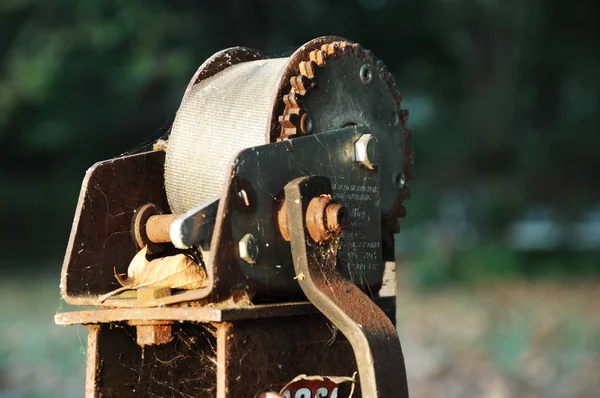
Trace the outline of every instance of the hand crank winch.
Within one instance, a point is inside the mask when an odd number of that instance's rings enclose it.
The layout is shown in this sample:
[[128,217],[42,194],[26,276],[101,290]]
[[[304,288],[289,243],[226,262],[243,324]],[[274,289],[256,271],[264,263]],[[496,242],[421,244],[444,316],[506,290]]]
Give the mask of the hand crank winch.
[[[88,396],[105,395],[112,374],[99,364],[99,358],[108,363],[112,355],[98,349],[106,339],[127,340],[116,336],[118,326],[136,332],[138,346],[165,351],[178,332],[189,337],[190,330],[172,323],[209,324],[226,334],[239,330],[236,322],[249,319],[286,317],[315,323],[315,338],[323,324],[332,323],[350,343],[363,397],[404,397],[408,395],[402,353],[393,324],[381,308],[386,300],[378,299],[386,261],[393,261],[393,234],[398,232],[398,217],[405,216],[403,201],[408,198],[407,181],[412,179],[412,132],[405,128],[408,112],[400,108],[401,96],[385,65],[360,45],[338,37],[322,37],[306,43],[289,57],[272,59],[252,49],[237,47],[218,52],[201,65],[187,87],[167,141],[156,150],[99,162],[86,173],[62,272],[61,291],[66,302],[75,305],[93,305],[101,308],[57,315],[57,323],[82,323],[90,325],[90,344],[95,344],[94,363],[88,366]],[[133,278],[130,262],[142,248],[148,264],[184,254],[203,277],[193,288],[158,283],[161,270],[130,288],[120,288],[120,274]],[[251,396],[259,390],[242,392],[226,381],[234,376],[227,353],[219,357],[220,343],[233,350],[217,331],[217,381],[211,396]],[[259,381],[282,386],[293,372],[305,373],[346,371],[348,364],[320,369],[313,352],[299,350],[315,364],[312,368],[300,360],[297,365],[271,371]],[[300,303],[305,297],[328,319],[308,317],[312,307]],[[275,352],[294,351],[292,342],[277,346],[278,335],[272,339]],[[266,336],[277,328],[270,324]]]

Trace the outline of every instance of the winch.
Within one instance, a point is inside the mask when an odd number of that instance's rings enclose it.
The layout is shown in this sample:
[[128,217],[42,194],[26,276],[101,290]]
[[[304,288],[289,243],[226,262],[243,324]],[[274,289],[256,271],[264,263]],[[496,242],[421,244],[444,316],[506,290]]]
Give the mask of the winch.
[[[61,294],[68,304],[95,308],[56,314],[58,324],[85,324],[89,327],[86,390],[87,397],[171,396],[196,397],[253,397],[270,390],[291,398],[343,396],[336,376],[357,386],[356,397],[408,397],[402,349],[393,324],[395,301],[381,292],[386,270],[394,266],[394,234],[399,231],[398,218],[405,215],[403,201],[409,197],[407,182],[413,178],[412,132],[405,127],[408,116],[392,76],[381,61],[362,46],[339,37],[326,36],[308,42],[288,57],[272,58],[249,48],[235,47],[218,52],[200,66],[187,87],[168,138],[156,144],[154,150],[100,162],[86,172],[62,271]],[[290,381],[305,373],[299,381],[317,386],[295,389]]]

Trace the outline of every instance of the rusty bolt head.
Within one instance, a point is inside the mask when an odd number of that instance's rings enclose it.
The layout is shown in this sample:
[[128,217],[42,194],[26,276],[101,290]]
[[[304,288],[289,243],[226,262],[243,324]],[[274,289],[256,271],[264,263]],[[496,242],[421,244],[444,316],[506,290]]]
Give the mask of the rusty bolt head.
[[364,134],[355,142],[355,160],[365,167],[372,170],[376,168],[377,164],[378,150],[378,141],[376,137],[371,134]]
[[240,241],[238,245],[239,253],[240,258],[250,264],[255,264],[259,254],[259,248],[258,243],[252,234],[247,233]]
[[173,338],[172,332],[170,324],[145,324],[136,326],[137,344],[140,346],[155,345],[159,345],[169,343]]
[[327,229],[331,232],[335,233],[340,232],[347,227],[348,221],[348,213],[346,208],[341,203],[332,202],[327,205],[326,210],[326,221]]
[[348,216],[346,208],[342,205],[334,201],[328,196],[320,196],[312,199],[309,203],[306,215],[306,227],[312,239],[317,242],[322,242],[331,239],[334,233],[338,233],[346,227]]

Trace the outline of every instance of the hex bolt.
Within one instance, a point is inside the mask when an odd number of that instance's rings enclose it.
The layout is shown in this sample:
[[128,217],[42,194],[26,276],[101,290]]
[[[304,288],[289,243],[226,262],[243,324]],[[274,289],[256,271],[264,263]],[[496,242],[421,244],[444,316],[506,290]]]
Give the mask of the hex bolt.
[[248,233],[238,242],[239,256],[240,258],[250,264],[255,264],[259,254],[259,248],[258,243],[252,234]]
[[355,159],[358,163],[367,168],[372,170],[377,167],[377,161],[379,149],[378,148],[378,141],[376,137],[371,134],[363,134],[355,143],[354,147],[355,151]]
[[[345,206],[331,199],[331,196],[320,196],[312,199],[309,203],[306,214],[306,224],[310,237],[317,242],[325,241],[331,238],[333,234],[338,233],[347,228],[349,221],[349,214]],[[287,207],[284,201],[277,215],[278,224],[281,235],[286,241],[290,242],[290,236],[286,211]]]
[[137,343],[140,347],[151,345],[159,345],[169,343],[173,338],[172,332],[170,324],[160,323],[162,324],[152,324],[136,325],[136,337]]
[[[136,336],[137,344],[142,347],[147,346],[159,345],[168,343],[172,341],[173,337],[170,321],[148,320],[143,321],[129,321],[129,324],[136,327]],[[171,289],[167,288],[153,288],[144,287],[137,289],[137,300],[149,300],[169,296],[171,293]]]
[[348,221],[348,212],[344,206],[332,200],[330,196],[320,196],[312,199],[309,203],[306,213],[306,226],[310,236],[316,242],[323,242],[332,238],[334,233],[338,233],[347,227]]
[[346,207],[339,203],[332,202],[327,205],[325,210],[326,216],[326,221],[327,229],[331,232],[335,233],[340,232],[347,227],[348,223],[348,213]]

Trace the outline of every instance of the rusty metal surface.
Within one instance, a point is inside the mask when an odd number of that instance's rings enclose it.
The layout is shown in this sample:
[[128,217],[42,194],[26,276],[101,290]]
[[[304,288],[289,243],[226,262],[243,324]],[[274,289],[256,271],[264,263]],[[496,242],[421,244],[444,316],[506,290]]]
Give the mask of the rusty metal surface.
[[312,198],[331,193],[331,183],[324,177],[303,177],[289,183],[285,189],[290,235],[295,268],[298,282],[309,299],[328,319],[332,321],[349,340],[353,348],[361,383],[362,396],[373,398],[409,397],[404,361],[399,339],[393,324],[381,309],[352,283],[340,275],[336,268],[336,259],[337,243],[316,244],[306,233],[305,227],[307,209]]
[[173,325],[173,339],[169,342],[161,345],[141,346],[137,344],[135,327],[124,324],[89,325],[89,338],[86,385],[86,398],[168,397],[175,396],[215,398],[215,388],[216,366],[213,360],[216,341],[210,326],[188,323]]
[[[373,177],[377,171],[367,169],[355,164],[353,142],[369,130],[361,126],[352,126],[338,130],[294,139],[252,148],[242,151],[233,163],[226,193],[219,202],[219,214],[211,246],[220,249],[211,251],[212,257],[207,263],[207,269],[215,271],[216,290],[221,297],[227,297],[234,285],[249,289],[259,297],[301,297],[301,290],[296,283],[289,243],[282,236],[278,219],[279,209],[283,200],[283,188],[292,179],[307,175],[325,175],[330,177],[335,185],[333,198],[341,201],[347,208],[350,223],[346,232],[343,236],[338,261],[340,272],[360,285],[363,289],[377,292],[381,285],[384,266],[381,251],[381,227],[380,210],[378,205],[379,189],[378,180]],[[252,234],[260,246],[260,253],[253,265],[239,258],[236,245],[247,234]],[[247,194],[243,197],[239,195],[241,191]]]
[[251,398],[264,389],[279,391],[285,384],[300,374],[352,376],[356,369],[351,346],[341,334],[335,335],[326,319],[321,314],[309,316],[299,316],[291,318],[273,318],[256,321],[241,321],[216,325],[218,329],[224,329],[218,342],[220,350],[217,357],[219,365],[219,379],[217,393],[217,398]]
[[95,305],[95,296],[120,287],[113,272],[124,273],[136,252],[136,245],[131,237],[131,225],[134,211],[142,205],[148,203],[154,203],[166,209],[167,203],[163,185],[164,152],[147,152],[97,163],[88,170],[84,179],[64,262],[61,275],[61,294],[67,303],[82,305]]
[[[307,134],[318,133],[353,124],[365,125],[380,137],[386,154],[381,165],[385,172],[385,180],[382,189],[382,235],[386,260],[393,260],[393,235],[399,231],[398,217],[405,217],[404,201],[410,197],[406,183],[413,178],[414,151],[412,145],[412,131],[406,128],[409,111],[401,108],[402,96],[396,86],[394,77],[380,60],[360,45],[339,37],[328,36],[315,39],[305,44],[291,56],[285,77],[287,81],[280,86],[279,103],[275,105],[274,120],[280,124],[272,129],[271,142]],[[394,187],[395,191],[389,195],[385,193],[386,187]],[[397,144],[400,153],[396,153],[396,145],[391,145],[390,139]]]
[[270,117],[272,123],[271,128],[268,132],[268,142],[277,142],[281,135],[281,126],[279,122],[278,117],[283,114],[285,106],[283,99],[284,95],[290,92],[291,88],[291,78],[299,74],[299,64],[309,58],[309,55],[312,51],[320,49],[322,45],[337,41],[345,41],[344,38],[337,36],[324,36],[312,40],[304,44],[293,53],[289,58],[288,65],[280,79],[278,91],[276,100],[273,105],[273,110]]
[[146,228],[146,233],[150,241],[156,243],[171,243],[170,230],[171,224],[181,215],[173,214],[167,215],[157,215],[151,216],[147,221]]
[[[250,306],[234,306],[225,308],[205,307],[175,307],[153,308],[118,308],[87,310],[59,313],[55,315],[55,323],[59,325],[92,324],[129,321],[144,321],[157,320],[203,322],[213,322],[230,321],[244,319],[257,319],[269,317],[284,317],[310,314],[318,312],[310,302],[294,302],[288,303],[265,304]],[[383,310],[393,315],[394,297],[383,297],[374,299]]]
[[313,198],[308,205],[306,216],[306,226],[307,230],[314,241],[319,242],[331,239],[333,235],[342,231],[347,225],[347,211],[344,205],[334,202],[330,196],[326,195]]
[[173,337],[171,323],[164,323],[164,321],[158,321],[156,322],[139,324],[130,322],[131,325],[136,327],[136,341],[138,345],[143,347],[145,346],[166,344],[172,341]]
[[179,292],[169,296],[144,300],[108,300],[99,304],[97,297],[121,286],[113,274],[125,274],[128,266],[138,249],[131,233],[135,210],[146,204],[152,203],[162,209],[168,208],[164,187],[163,165],[164,161],[164,151],[153,151],[109,160],[97,163],[88,170],[84,179],[61,274],[61,294],[67,303],[75,305],[97,305],[128,308],[143,307],[153,307],[185,301],[201,300],[208,296],[212,288],[212,273],[208,272],[208,287],[196,290]]
[[[134,254],[135,246],[128,237],[132,213],[142,204],[153,203],[164,209],[168,208],[164,191],[164,179],[162,174],[163,152],[153,152],[115,159],[99,163],[90,169],[84,182],[62,275],[62,293],[68,303],[82,305],[97,305],[96,297],[119,287],[113,272],[123,273]],[[250,296],[257,291],[259,296],[273,287],[277,296],[293,296],[299,293],[287,278],[291,271],[273,271],[261,279],[256,276],[265,271],[260,262],[249,263],[239,259],[237,244],[243,236],[237,236],[236,227],[239,223],[233,219],[242,220],[255,209],[251,192],[262,189],[262,180],[259,184],[251,178],[240,178],[239,168],[233,167],[219,204],[218,217],[210,245],[220,250],[211,250],[211,258],[205,261],[209,281],[207,288],[185,292],[175,292],[172,296],[144,301],[110,300],[101,305],[124,307],[149,307],[187,301],[203,300],[213,292],[212,301],[226,301],[234,292],[249,291]],[[274,105],[271,119],[276,123],[276,116],[283,112],[286,105],[276,98],[292,91],[304,92],[305,79],[312,79],[316,82],[323,73],[317,73],[315,68],[342,53],[347,52],[339,43],[350,43],[341,38],[331,36],[316,39],[299,48],[289,59],[274,97]],[[307,167],[306,159],[314,157],[310,147],[322,152],[313,163],[331,161],[335,153],[348,153],[349,149],[338,142],[325,152],[318,148],[326,140],[322,137],[300,153],[302,144],[287,144],[286,150],[296,170],[286,174],[286,181],[278,181],[280,188],[291,179],[306,174],[336,175],[337,171],[323,172],[327,167]],[[234,64],[263,58],[262,54],[249,49],[235,48],[216,53],[199,68],[190,85],[213,75]],[[374,261],[362,261],[363,274],[369,276],[363,287],[376,291],[380,284],[379,277],[373,279],[371,270],[380,275],[379,254]],[[277,221],[278,192],[273,192],[275,206],[264,220],[267,229],[274,231],[279,236]],[[390,231],[389,220],[384,223],[384,253],[389,253],[390,239],[386,234]],[[167,242],[165,228],[152,228],[158,234],[152,239]],[[351,44],[352,54],[371,59],[361,48]],[[384,79],[387,85],[393,85],[393,79],[385,73]],[[261,257],[266,252],[274,252],[273,248],[261,247]],[[404,160],[407,165],[411,165],[412,157],[407,155]],[[345,250],[350,256],[357,251],[353,247]],[[277,141],[276,129],[271,129],[275,134],[268,140]],[[306,124],[310,120],[304,120],[302,129],[310,132]],[[408,189],[402,189],[402,198],[408,197]],[[378,242],[359,242],[382,245],[380,237]],[[279,154],[279,163],[288,156]],[[283,252],[279,241],[275,241],[279,251]],[[347,185],[349,190],[361,184]],[[285,267],[276,261],[270,265]],[[380,245],[372,253],[381,252]],[[240,193],[248,194],[242,200]],[[307,87],[305,95],[311,95]],[[264,244],[273,244],[272,239]],[[406,117],[403,112],[399,120]]]
[[319,314],[291,317],[283,317],[215,323],[211,325],[189,323],[173,324],[173,340],[162,345],[140,347],[137,343],[135,328],[124,323],[96,325],[89,325],[87,374],[86,379],[86,398],[104,397],[179,396],[230,398],[249,398],[266,389],[277,391],[299,374],[316,374],[342,376],[352,376],[356,369],[351,346],[341,334],[336,334],[327,320]]

